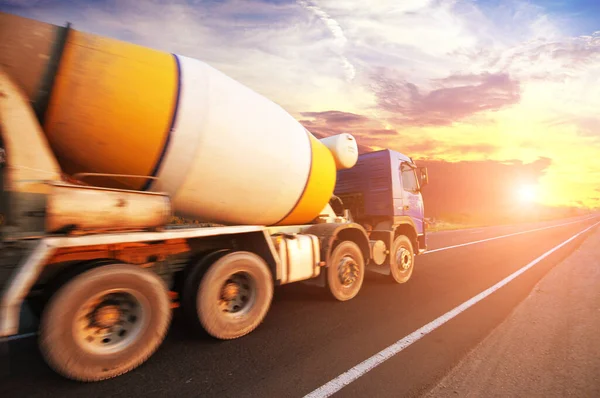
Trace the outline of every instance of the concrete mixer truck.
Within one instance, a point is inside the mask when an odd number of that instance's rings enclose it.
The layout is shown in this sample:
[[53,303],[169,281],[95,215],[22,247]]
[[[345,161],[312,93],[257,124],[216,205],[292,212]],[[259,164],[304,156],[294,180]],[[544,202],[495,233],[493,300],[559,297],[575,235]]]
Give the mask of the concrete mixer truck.
[[[99,381],[128,372],[143,363],[157,350],[169,328],[173,309],[179,307],[190,326],[217,339],[236,339],[253,331],[266,318],[276,286],[297,282],[311,283],[325,288],[335,300],[347,301],[359,294],[367,270],[390,275],[391,282],[405,283],[413,273],[414,257],[427,248],[421,191],[428,173],[403,154],[386,149],[358,156],[357,143],[350,133],[318,139],[282,108],[199,60],[62,27],[3,13],[0,17],[0,145],[5,151],[5,162],[1,167],[0,338],[17,334],[24,304],[39,316],[38,341],[43,358],[59,374],[78,381]],[[174,214],[211,225],[175,227],[169,223]]]

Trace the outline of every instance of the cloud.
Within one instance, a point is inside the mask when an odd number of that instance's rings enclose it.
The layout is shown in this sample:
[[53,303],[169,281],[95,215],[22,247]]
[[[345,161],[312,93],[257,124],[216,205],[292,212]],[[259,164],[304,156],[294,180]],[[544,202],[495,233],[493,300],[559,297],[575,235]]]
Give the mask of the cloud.
[[360,153],[370,152],[378,145],[384,143],[388,139],[398,135],[397,130],[386,128],[380,122],[367,116],[353,113],[332,110],[320,112],[301,112],[302,117],[310,119],[301,119],[300,123],[312,133],[319,138],[345,133],[352,133],[357,139]]
[[346,38],[342,29],[338,22],[329,15],[329,14],[319,7],[317,1],[312,0],[298,0],[297,3],[306,9],[314,13],[319,19],[323,21],[330,31],[335,38],[337,46],[343,47],[347,42],[347,38]]
[[5,7],[32,7],[47,2],[47,0],[2,0],[2,1],[1,5]]
[[105,0],[90,2],[82,2],[71,0],[41,0],[33,6],[2,5],[1,10],[60,25],[69,20],[76,29],[124,40],[161,50],[193,57],[208,63],[258,92],[275,101],[292,113],[296,109],[308,109],[323,102],[337,101],[340,97],[339,92],[353,92],[342,86],[347,82],[348,73],[340,63],[340,55],[343,51],[327,26],[319,19],[295,2],[275,2],[264,0],[189,1],[183,0]]
[[327,27],[335,39],[336,50],[342,62],[346,75],[346,80],[351,81],[356,77],[356,71],[354,67],[350,62],[343,54],[344,47],[348,41],[340,24],[319,6],[316,0],[298,0],[297,3],[307,10],[315,14]]
[[347,112],[336,111],[330,110],[332,111],[316,112],[301,112],[301,116],[317,119],[317,121],[322,122],[328,125],[337,125],[342,124],[346,125],[361,124],[368,122],[369,118],[365,116]]
[[75,28],[201,59],[282,106],[319,137],[347,131],[356,135],[362,149],[392,148],[422,158],[450,161],[533,161],[541,157],[553,159],[540,180],[549,203],[595,200],[600,162],[598,115],[600,99],[600,34],[579,24],[579,16],[550,13],[539,0],[536,5],[527,0],[485,1],[461,0],[379,0],[371,3],[360,0],[98,0],[85,2],[73,0],[10,0],[0,3],[0,9],[60,25],[70,20]]
[[398,131],[393,129],[374,129],[369,131],[369,134],[374,137],[383,137],[387,138],[398,135]]
[[338,111],[331,110],[322,112],[301,112],[301,116],[308,118],[299,120],[307,129],[320,138],[341,133],[350,133],[356,136],[362,152],[367,152],[379,148],[387,148],[394,149],[419,158],[439,158],[451,154],[459,158],[471,154],[477,154],[485,157],[492,155],[499,149],[497,145],[483,142],[457,143],[440,138],[430,136],[426,137],[416,134],[412,131],[400,131],[396,129],[387,127],[380,120],[363,115]]
[[454,75],[435,80],[434,84],[439,87],[425,94],[414,84],[402,79],[389,70],[385,70],[373,76],[374,87],[378,100],[378,105],[383,109],[393,114],[393,120],[399,124],[424,125],[446,125],[480,112],[497,110],[518,103],[520,96],[520,85],[507,74],[493,74],[489,73],[461,75]]
[[580,77],[600,61],[600,32],[594,32],[593,34],[574,37],[559,37],[552,40],[545,38],[539,38],[532,40],[524,41],[502,51],[493,56],[486,52],[467,54],[462,54],[474,62],[484,64],[487,68],[506,71],[510,70],[513,75],[522,80],[563,83]]
[[498,147],[492,144],[485,143],[471,144],[448,145],[442,141],[430,140],[405,145],[404,148],[407,153],[417,153],[425,156],[434,154],[437,156],[445,152],[451,152],[455,154],[462,155],[476,153],[484,155],[490,155],[497,151]]
[[549,127],[577,126],[577,132],[580,136],[594,139],[600,141],[600,116],[586,116],[567,114],[562,116],[550,118],[546,124]]
[[350,132],[355,135],[365,138],[373,134],[380,135],[391,135],[395,133],[395,130],[386,129],[381,122],[368,116],[352,113],[333,110],[319,112],[299,112],[302,116],[310,119],[302,119],[299,121],[310,130],[320,131],[329,135]]

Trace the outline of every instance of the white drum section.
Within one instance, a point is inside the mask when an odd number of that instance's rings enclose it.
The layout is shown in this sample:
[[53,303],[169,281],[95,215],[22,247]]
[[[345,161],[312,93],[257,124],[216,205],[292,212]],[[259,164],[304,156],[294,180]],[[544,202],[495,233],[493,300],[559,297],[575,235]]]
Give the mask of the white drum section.
[[[304,192],[311,168],[312,152],[309,134],[296,120],[279,106],[201,61],[177,55],[180,69],[180,96],[170,143],[157,176],[159,180],[152,186],[151,191],[164,191],[170,194],[178,214],[199,220],[208,220],[219,223],[258,224],[272,225],[284,219],[294,208]],[[325,205],[330,198],[323,198]]]

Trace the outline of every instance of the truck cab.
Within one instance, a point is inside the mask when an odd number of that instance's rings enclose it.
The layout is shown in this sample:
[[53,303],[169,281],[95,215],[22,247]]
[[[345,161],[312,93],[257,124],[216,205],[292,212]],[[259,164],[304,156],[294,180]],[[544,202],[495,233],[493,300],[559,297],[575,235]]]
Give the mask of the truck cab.
[[[341,206],[349,210],[352,220],[360,224],[369,232],[371,241],[382,240],[387,248],[393,248],[381,264],[372,264],[371,269],[387,275],[395,263],[402,261],[402,253],[393,253],[399,251],[407,251],[404,261],[410,261],[407,254],[422,254],[427,248],[426,229],[424,218],[424,204],[421,190],[428,182],[427,169],[416,165],[411,158],[397,151],[386,149],[360,155],[354,168],[338,171],[335,195]],[[399,242],[394,242],[404,236],[409,238],[411,248],[405,243],[398,248]],[[412,273],[412,264],[404,264],[409,267]]]

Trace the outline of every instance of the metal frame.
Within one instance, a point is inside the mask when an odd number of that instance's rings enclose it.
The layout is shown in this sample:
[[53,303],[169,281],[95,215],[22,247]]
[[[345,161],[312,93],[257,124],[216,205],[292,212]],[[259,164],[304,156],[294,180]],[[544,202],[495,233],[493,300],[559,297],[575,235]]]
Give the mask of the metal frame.
[[0,337],[6,337],[18,333],[20,312],[21,306],[27,294],[38,278],[47,260],[50,258],[57,248],[50,245],[44,240],[41,240],[19,266],[12,278],[8,282],[5,290],[2,295],[0,303]]
[[36,242],[30,253],[17,267],[15,272],[7,283],[5,289],[0,297],[0,338],[9,336],[18,333],[21,307],[30,290],[38,279],[48,261],[57,250],[61,248],[139,242],[157,241],[177,239],[186,239],[260,232],[264,234],[267,245],[276,263],[275,267],[278,271],[280,267],[279,257],[268,232],[264,226],[226,226],[224,227],[207,227],[157,232],[121,233],[71,237],[51,237],[42,239]]

